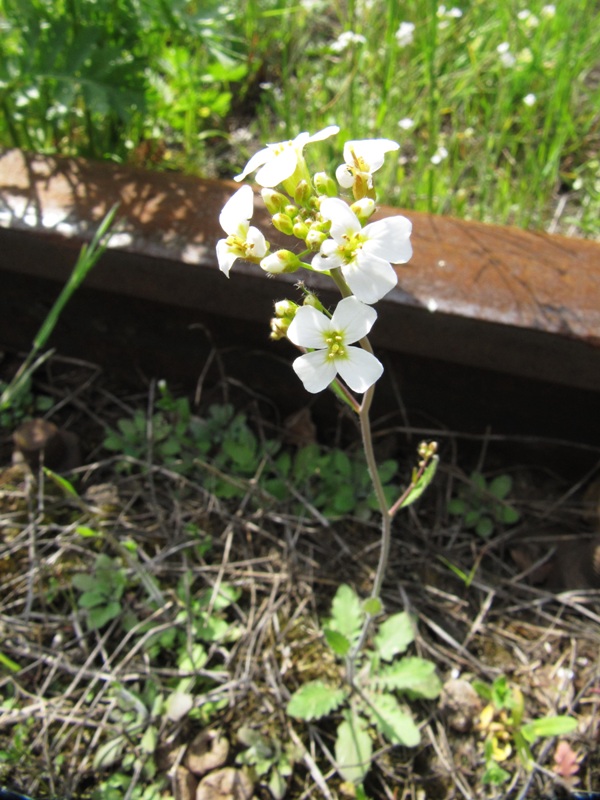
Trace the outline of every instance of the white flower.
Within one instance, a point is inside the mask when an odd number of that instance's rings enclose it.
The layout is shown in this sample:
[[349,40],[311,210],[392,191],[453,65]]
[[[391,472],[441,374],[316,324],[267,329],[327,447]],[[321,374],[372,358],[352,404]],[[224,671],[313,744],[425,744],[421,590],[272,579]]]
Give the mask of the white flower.
[[412,22],[401,22],[399,27],[395,34],[396,39],[399,47],[403,48],[413,43],[415,26]]
[[397,285],[397,275],[391,263],[406,263],[412,256],[410,237],[412,226],[408,219],[399,215],[368,223],[363,229],[357,216],[345,202],[338,198],[327,198],[321,202],[320,214],[326,220],[331,221],[330,238],[323,242],[319,253],[312,259],[312,267],[317,271],[327,271],[339,267],[350,289],[359,300],[367,304],[375,303]]
[[331,319],[310,305],[299,308],[288,329],[288,338],[296,345],[312,350],[293,361],[294,370],[303,383],[306,390],[312,393],[320,392],[329,386],[338,373],[352,390],[362,393],[378,380],[384,368],[376,357],[362,348],[349,346],[367,335],[378,315],[375,310],[359,301],[356,297],[350,296],[340,301]]
[[366,39],[363,35],[355,33],[351,31],[345,31],[330,45],[330,49],[336,52],[341,52],[348,48],[352,44],[366,44]]
[[431,163],[435,165],[439,165],[444,159],[448,157],[448,153],[447,149],[443,146],[439,146],[434,154],[430,159]]
[[499,55],[501,64],[506,67],[512,67],[516,63],[516,59],[514,55],[510,52],[510,46],[508,42],[503,42],[497,46],[496,50]]
[[543,6],[541,10],[541,16],[547,19],[554,18],[556,13],[556,8],[554,4],[549,4]]
[[369,189],[373,189],[373,182],[372,173],[378,170],[383,165],[385,153],[399,149],[398,143],[387,139],[348,140],[344,145],[343,154],[345,162],[336,169],[336,177],[340,185],[344,188],[352,188],[357,182],[361,182]]
[[535,94],[529,93],[523,99],[523,103],[529,107],[532,107],[536,102],[536,98]]
[[313,135],[306,132],[302,132],[292,140],[268,145],[253,155],[241,174],[235,176],[234,180],[240,181],[257,169],[256,182],[263,187],[272,188],[285,181],[293,175],[299,165],[303,163],[303,149],[306,144],[317,141],[323,140],[339,132],[339,126],[329,126]]
[[227,277],[233,264],[237,258],[243,258],[258,261],[267,254],[267,244],[262,233],[256,227],[248,225],[253,212],[254,193],[249,185],[244,185],[227,201],[220,214],[219,219],[220,225],[228,235],[227,239],[222,239],[218,241],[216,249],[219,268]]
[[409,130],[413,128],[415,124],[414,119],[406,117],[398,121],[398,127],[404,130]]

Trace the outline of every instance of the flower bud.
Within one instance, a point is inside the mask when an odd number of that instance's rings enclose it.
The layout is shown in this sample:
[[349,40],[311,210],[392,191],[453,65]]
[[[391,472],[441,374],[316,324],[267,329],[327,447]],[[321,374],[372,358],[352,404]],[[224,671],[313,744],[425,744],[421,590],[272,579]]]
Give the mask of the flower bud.
[[269,188],[263,188],[261,191],[261,195],[267,209],[271,215],[281,212],[289,202],[287,197],[281,193]]
[[355,213],[359,220],[363,225],[367,222],[376,209],[375,201],[371,198],[367,197],[363,197],[362,199],[356,201],[350,206],[351,210]]
[[309,231],[308,225],[303,221],[296,221],[293,226],[293,235],[300,239],[305,240]]
[[297,304],[289,300],[283,300],[275,303],[275,317],[270,320],[270,326],[271,330],[270,337],[273,340],[279,340],[287,337],[287,331],[291,322],[293,319],[298,308]]
[[319,195],[325,195],[331,197],[337,197],[337,187],[335,182],[326,172],[319,172],[314,175],[313,179],[315,187]]
[[296,271],[301,265],[301,261],[295,254],[287,250],[283,249],[269,255],[260,262],[260,266],[266,273],[275,274],[290,273]]
[[288,318],[292,320],[298,308],[298,304],[286,298],[285,300],[277,301],[274,307],[276,318]]
[[299,212],[298,206],[291,204],[287,204],[283,210],[291,219],[295,219]]
[[318,250],[323,242],[328,238],[328,234],[320,230],[316,227],[311,227],[305,239],[306,245],[312,250]]
[[326,311],[323,305],[315,294],[311,292],[307,292],[305,297],[303,301],[303,305],[314,307],[314,308],[323,313]]
[[288,215],[283,213],[277,213],[273,215],[272,220],[273,225],[277,230],[286,235],[292,235],[293,229],[293,225],[292,221]]
[[311,185],[305,180],[301,180],[297,185],[294,194],[294,200],[300,205],[306,205],[310,198],[312,193]]

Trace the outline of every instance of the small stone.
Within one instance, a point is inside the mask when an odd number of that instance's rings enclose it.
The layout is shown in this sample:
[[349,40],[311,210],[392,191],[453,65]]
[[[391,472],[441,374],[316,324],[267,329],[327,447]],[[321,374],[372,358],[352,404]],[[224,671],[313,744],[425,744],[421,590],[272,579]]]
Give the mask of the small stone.
[[451,679],[445,683],[442,690],[440,702],[440,709],[446,717],[447,724],[452,730],[462,733],[467,733],[472,730],[480,714],[482,706],[481,700],[471,685],[466,679]]
[[187,769],[180,765],[176,769],[173,782],[174,796],[174,800],[195,800],[198,785],[198,781],[194,775]]
[[184,760],[185,766],[193,773],[199,777],[211,771],[223,767],[227,760],[230,747],[229,742],[226,738],[222,737],[215,731],[207,730],[200,733],[196,736],[187,748]]
[[253,794],[253,783],[246,773],[234,768],[228,767],[209,774],[201,780],[196,793],[196,800],[250,800]]

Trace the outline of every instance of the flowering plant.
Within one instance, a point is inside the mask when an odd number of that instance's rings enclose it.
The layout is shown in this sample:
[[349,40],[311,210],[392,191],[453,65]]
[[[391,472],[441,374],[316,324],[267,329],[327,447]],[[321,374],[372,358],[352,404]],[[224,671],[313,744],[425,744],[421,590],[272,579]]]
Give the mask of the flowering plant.
[[[330,276],[343,297],[332,312],[325,308],[315,294],[304,287],[303,305],[287,300],[276,303],[270,331],[272,339],[286,338],[303,352],[293,363],[293,368],[308,392],[317,393],[329,387],[358,414],[368,467],[382,518],[382,544],[371,598],[379,598],[388,558],[392,520],[397,511],[417,499],[432,478],[437,464],[436,443],[422,443],[419,447],[419,459],[408,488],[391,506],[385,496],[374,456],[369,415],[375,384],[383,372],[383,366],[374,354],[367,337],[378,317],[373,305],[397,286],[398,276],[392,265],[406,263],[412,256],[410,220],[400,215],[370,221],[377,207],[374,174],[383,165],[386,154],[398,150],[399,144],[386,139],[354,140],[344,143],[343,160],[332,177],[324,172],[311,173],[304,156],[305,147],[339,134],[338,126],[329,126],[313,135],[303,132],[290,141],[270,144],[256,153],[235,180],[240,181],[253,173],[276,230],[296,240],[289,248],[273,249],[262,233],[249,223],[253,213],[254,191],[245,184],[226,202],[219,219],[227,236],[217,243],[218,268],[228,277],[237,258],[255,263],[268,274],[290,273],[302,269]],[[368,615],[362,640],[366,637],[369,620],[380,607],[376,602]],[[338,186],[348,199],[338,197]],[[351,392],[364,395],[361,402]]]

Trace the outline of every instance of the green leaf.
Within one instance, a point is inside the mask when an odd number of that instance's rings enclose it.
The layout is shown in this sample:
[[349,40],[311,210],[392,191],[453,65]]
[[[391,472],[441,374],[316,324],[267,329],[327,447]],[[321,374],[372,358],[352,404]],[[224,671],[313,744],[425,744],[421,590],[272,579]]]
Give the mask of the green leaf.
[[475,527],[476,532],[480,537],[485,538],[489,538],[493,532],[494,526],[492,521],[489,517],[485,516],[480,518]]
[[433,457],[414,486],[409,492],[407,496],[399,507],[400,508],[404,508],[412,504],[420,497],[431,482],[435,475],[439,461],[439,456],[433,456]]
[[502,474],[491,481],[488,487],[488,491],[502,501],[511,491],[513,483],[512,478],[508,475]]
[[449,501],[447,505],[447,509],[448,513],[455,515],[464,515],[466,511],[467,506],[464,500],[460,498],[454,498]]
[[404,652],[413,641],[415,636],[412,621],[410,615],[406,612],[401,612],[391,616],[380,625],[378,632],[374,639],[374,644],[377,651],[383,660],[388,661],[397,655]]
[[371,766],[373,748],[371,739],[361,718],[355,715],[343,721],[338,727],[335,745],[335,756],[338,771],[344,780],[353,783],[362,783]]
[[373,693],[369,692],[367,696],[368,702],[364,707],[369,717],[380,733],[389,743],[413,747],[417,746],[420,742],[421,738],[419,730],[414,721],[410,712],[402,708],[396,699],[390,694]]
[[328,627],[341,633],[352,643],[357,640],[361,632],[365,614],[360,599],[351,587],[343,583],[338,589],[333,599],[331,611],[332,615],[328,625]]
[[502,505],[496,512],[496,516],[499,520],[505,524],[513,524],[519,521],[520,517],[520,514],[518,510],[511,506],[506,505]]
[[347,697],[347,691],[343,689],[337,689],[319,680],[315,680],[304,685],[293,694],[287,706],[287,712],[290,716],[307,721],[323,718],[339,707]]
[[117,736],[101,745],[96,751],[93,761],[93,768],[97,770],[112,767],[121,760],[124,750],[126,741],[124,736]]
[[93,630],[101,628],[108,622],[117,617],[121,611],[121,607],[119,603],[115,601],[107,604],[106,606],[93,608],[88,611],[88,626]]
[[481,781],[485,784],[500,785],[506,782],[511,777],[509,773],[501,767],[495,762],[491,762],[488,764]]
[[574,717],[564,716],[545,717],[537,719],[521,727],[521,731],[526,740],[530,743],[534,743],[538,737],[548,737],[564,735],[574,731],[577,727],[577,721]]
[[406,657],[383,668],[380,673],[376,676],[377,684],[382,687],[405,693],[412,698],[433,699],[439,696],[441,689],[441,683],[435,671],[435,663],[418,657]]
[[325,638],[330,647],[335,654],[336,655],[342,658],[348,654],[351,644],[346,636],[337,631],[327,628],[324,631]]

